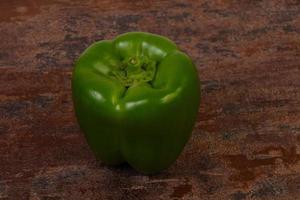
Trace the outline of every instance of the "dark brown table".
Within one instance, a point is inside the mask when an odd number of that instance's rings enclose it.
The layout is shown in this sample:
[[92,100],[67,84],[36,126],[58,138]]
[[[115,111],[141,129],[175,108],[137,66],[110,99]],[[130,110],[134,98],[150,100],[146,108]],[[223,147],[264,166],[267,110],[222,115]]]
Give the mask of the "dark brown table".
[[[185,199],[189,200],[208,199],[300,199],[300,0],[270,0],[166,1],[161,1],[56,0],[0,0],[0,199],[30,199],[34,200],[75,199],[111,199],[116,200],[157,199]],[[201,80],[202,101],[197,121],[191,139],[178,159],[170,168],[157,175],[147,176],[137,173],[128,166],[108,167],[95,159],[86,142],[75,119],[71,97],[71,78],[74,61],[82,51],[94,41],[113,38],[120,33],[137,30],[151,32],[167,36],[173,40],[192,57],[198,69]]]

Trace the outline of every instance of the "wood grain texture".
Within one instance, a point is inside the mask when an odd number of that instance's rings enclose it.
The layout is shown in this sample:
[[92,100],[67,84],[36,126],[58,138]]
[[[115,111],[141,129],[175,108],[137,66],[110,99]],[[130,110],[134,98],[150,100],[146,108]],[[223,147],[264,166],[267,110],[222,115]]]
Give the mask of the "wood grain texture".
[[[128,1],[56,0],[13,0],[0,2],[0,199],[30,199],[34,200],[59,199],[115,199],[119,200],[156,199],[186,199],[190,200],[207,199],[300,199],[300,2],[296,0],[269,0],[167,1]],[[191,139],[179,158],[168,170],[154,176],[145,176],[136,172],[126,165],[118,167],[108,167],[96,161],[80,131],[73,112],[70,83],[74,61],[82,51],[94,41],[113,38],[120,33],[137,30],[151,32],[167,36],[173,40],[192,57],[198,69],[201,80],[202,100],[197,121]]]

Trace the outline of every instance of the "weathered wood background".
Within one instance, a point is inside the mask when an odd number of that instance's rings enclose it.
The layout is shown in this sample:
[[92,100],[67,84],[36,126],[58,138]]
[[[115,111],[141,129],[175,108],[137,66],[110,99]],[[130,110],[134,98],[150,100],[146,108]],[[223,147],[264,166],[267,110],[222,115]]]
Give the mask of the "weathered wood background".
[[[0,7],[0,199],[30,199],[34,200],[59,199],[118,199],[122,200],[151,199],[186,199],[190,200],[203,199],[300,199],[300,0],[270,0],[167,1],[75,0],[0,0]],[[71,74],[74,60],[88,46],[94,41],[113,38],[118,34],[135,30],[151,32],[164,35],[172,39],[194,59],[201,77],[202,103],[192,137],[180,157],[168,170],[154,176],[145,176],[136,172],[126,165],[118,167],[108,167],[96,161],[76,123],[71,100]]]

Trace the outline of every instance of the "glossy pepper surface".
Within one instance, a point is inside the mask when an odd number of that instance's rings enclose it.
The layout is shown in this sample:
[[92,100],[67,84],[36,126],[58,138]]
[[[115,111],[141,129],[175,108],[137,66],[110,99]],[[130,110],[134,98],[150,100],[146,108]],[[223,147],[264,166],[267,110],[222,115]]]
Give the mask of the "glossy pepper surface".
[[200,88],[196,69],[190,58],[184,53],[170,40],[162,36],[141,32],[130,32],[118,36],[113,40],[105,40],[94,43],[84,51],[76,62],[73,73],[72,86],[74,107],[79,124],[83,131],[89,145],[98,159],[109,165],[116,165],[127,161],[135,169],[144,173],[153,173],[161,171],[171,165],[179,155],[190,137],[197,114],[200,98]]

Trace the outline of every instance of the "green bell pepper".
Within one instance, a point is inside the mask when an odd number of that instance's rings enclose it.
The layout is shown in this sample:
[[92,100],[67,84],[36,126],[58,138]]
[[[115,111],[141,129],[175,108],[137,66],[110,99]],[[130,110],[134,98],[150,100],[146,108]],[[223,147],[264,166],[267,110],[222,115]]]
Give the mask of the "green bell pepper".
[[140,32],[131,32],[120,35],[113,40],[105,40],[94,43],[84,51],[76,62],[73,73],[72,86],[74,107],[79,124],[84,133],[88,143],[98,159],[109,165],[116,165],[127,161],[132,167],[141,172],[149,174],[161,171],[173,163],[183,149],[191,134],[197,115],[200,98],[200,85],[196,69],[190,58],[182,52],[178,48],[173,42],[166,38],[155,34]]

